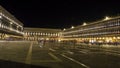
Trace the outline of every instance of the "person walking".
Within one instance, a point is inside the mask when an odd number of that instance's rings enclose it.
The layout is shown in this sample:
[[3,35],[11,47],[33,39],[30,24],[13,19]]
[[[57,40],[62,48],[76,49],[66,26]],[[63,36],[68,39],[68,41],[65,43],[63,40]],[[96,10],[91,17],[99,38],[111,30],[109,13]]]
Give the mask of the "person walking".
[[45,41],[42,40],[38,41],[39,48],[40,46],[42,48],[44,44],[44,42]]

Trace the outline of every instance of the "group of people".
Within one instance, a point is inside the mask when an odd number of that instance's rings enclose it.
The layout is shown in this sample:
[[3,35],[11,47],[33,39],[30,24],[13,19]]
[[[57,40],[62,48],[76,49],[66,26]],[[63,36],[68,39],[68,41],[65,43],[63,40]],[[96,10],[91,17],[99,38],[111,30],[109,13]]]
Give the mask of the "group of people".
[[39,39],[38,44],[41,48],[45,45],[45,41],[44,40],[40,40]]

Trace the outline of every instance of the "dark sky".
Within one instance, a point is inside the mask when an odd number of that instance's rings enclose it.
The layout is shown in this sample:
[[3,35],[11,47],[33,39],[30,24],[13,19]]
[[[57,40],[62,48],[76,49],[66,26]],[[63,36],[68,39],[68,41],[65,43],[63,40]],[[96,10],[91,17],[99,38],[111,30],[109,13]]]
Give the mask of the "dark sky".
[[0,4],[11,13],[24,24],[25,27],[32,27],[49,28],[61,28],[59,29],[68,28],[72,26],[72,25],[75,26],[80,25],[84,22],[89,22],[98,20],[102,19],[106,16],[116,16],[120,14],[120,2],[116,0],[101,1],[95,0],[97,1],[89,0],[77,0],[79,1],[71,0],[64,0],[66,1],[58,0],[40,0],[0,0]]

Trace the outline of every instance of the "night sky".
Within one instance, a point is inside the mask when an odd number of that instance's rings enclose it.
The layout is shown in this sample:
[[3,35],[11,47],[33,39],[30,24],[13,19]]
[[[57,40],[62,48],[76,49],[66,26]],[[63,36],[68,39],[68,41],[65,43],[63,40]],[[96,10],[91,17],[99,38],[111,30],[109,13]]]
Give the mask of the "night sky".
[[61,29],[66,28],[70,28],[72,25],[75,26],[81,25],[84,22],[91,22],[102,19],[106,16],[116,16],[120,15],[120,2],[115,0],[101,1],[95,0],[97,1],[90,0],[84,1],[86,0],[81,1],[69,0],[64,1],[60,0],[42,0],[0,0],[0,5],[2,6],[12,14],[19,20],[24,24],[24,27],[31,27],[48,28],[57,28]]

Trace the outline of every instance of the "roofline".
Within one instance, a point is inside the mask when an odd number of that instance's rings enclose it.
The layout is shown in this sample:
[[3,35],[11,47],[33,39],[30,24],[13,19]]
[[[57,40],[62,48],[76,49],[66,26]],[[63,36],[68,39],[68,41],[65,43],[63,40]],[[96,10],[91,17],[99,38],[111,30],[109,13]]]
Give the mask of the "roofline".
[[0,9],[2,9],[0,11],[3,11],[3,14],[5,11],[6,15],[7,15],[12,19],[19,24],[23,26],[24,24],[20,21],[12,14],[5,9],[5,8],[0,5]]
[[47,30],[45,29],[52,30],[61,30],[61,29],[49,28],[44,28],[32,27],[24,27],[24,29],[41,29],[45,30],[43,29]]
[[[72,29],[83,27],[90,25],[95,24],[102,22],[113,20],[119,18],[120,18],[120,16],[115,16],[117,17],[110,17],[110,19],[108,20],[104,20],[104,19],[92,22],[88,22],[88,24],[84,26],[83,25],[79,25]],[[64,31],[68,30],[71,30],[71,28],[69,28]]]

